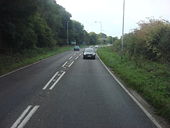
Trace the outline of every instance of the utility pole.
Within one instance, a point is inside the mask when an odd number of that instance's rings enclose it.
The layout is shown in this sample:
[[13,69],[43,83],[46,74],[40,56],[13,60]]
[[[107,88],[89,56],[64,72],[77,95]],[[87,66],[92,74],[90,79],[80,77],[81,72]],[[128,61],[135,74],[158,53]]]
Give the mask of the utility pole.
[[124,26],[125,12],[125,0],[123,0],[123,16],[122,29],[122,34],[121,47],[122,52],[123,52],[124,46]]
[[69,44],[69,34],[68,29],[69,21],[67,21],[67,44]]

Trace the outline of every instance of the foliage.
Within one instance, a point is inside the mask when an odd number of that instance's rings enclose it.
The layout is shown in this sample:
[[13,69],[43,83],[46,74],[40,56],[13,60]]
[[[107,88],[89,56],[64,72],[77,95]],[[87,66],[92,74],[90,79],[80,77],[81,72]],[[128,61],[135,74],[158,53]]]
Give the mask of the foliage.
[[2,75],[3,74],[11,71],[24,66],[38,61],[46,58],[50,56],[52,56],[71,49],[73,48],[70,46],[64,46],[62,47],[45,48],[41,48],[27,49],[23,50],[21,53],[17,53],[10,55],[1,55],[0,58],[0,75]]
[[[157,113],[170,120],[170,85],[169,87],[170,79],[170,67],[166,64],[161,64],[157,62],[149,61],[145,59],[137,58],[135,60],[131,60],[126,56],[121,56],[110,47],[106,47],[108,48],[100,48],[98,51],[99,57],[103,60],[105,64],[111,68],[121,79],[125,81],[128,86],[136,90],[151,104],[156,108]],[[140,66],[135,62],[137,61],[142,62]]]
[[0,48],[1,52],[0,54],[4,53],[11,54],[21,52],[25,49],[44,48],[48,48],[55,47],[55,45],[64,45],[66,44],[67,32],[67,24],[68,22],[68,27],[69,33],[71,33],[69,36],[70,41],[75,40],[79,43],[82,43],[84,36],[84,27],[79,22],[71,20],[71,14],[68,12],[61,6],[56,3],[55,0],[11,0],[13,1],[7,0],[1,0],[0,3],[0,18],[1,16],[0,23]]
[[[128,54],[132,57],[144,57],[150,60],[155,60],[153,61],[159,60],[163,62],[167,61],[170,62],[170,24],[168,21],[162,20],[149,19],[149,21],[143,21],[139,23],[139,29],[136,29],[132,32],[124,35],[124,52]],[[118,50],[120,49],[120,40],[113,46]]]

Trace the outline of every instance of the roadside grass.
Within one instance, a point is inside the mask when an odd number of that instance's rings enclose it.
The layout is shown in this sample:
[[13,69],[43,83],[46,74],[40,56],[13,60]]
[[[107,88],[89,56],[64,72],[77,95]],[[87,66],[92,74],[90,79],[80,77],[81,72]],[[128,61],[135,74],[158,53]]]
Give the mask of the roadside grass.
[[109,67],[126,83],[128,87],[135,89],[143,97],[155,108],[157,114],[158,114],[170,121],[170,66],[167,64],[162,64],[142,59],[134,60],[136,59],[129,59],[129,57],[125,56],[121,57],[119,54],[114,51],[112,47],[104,47],[106,48],[101,48],[97,50],[98,54],[104,63]]
[[29,50],[25,50],[20,53],[15,54],[11,55],[1,55],[0,53],[0,75],[2,75],[9,72],[21,67],[31,64],[38,61],[49,57],[63,52],[66,51],[73,49],[73,47],[71,46],[62,46],[64,47],[60,47],[50,48],[52,49],[48,48],[38,48]]

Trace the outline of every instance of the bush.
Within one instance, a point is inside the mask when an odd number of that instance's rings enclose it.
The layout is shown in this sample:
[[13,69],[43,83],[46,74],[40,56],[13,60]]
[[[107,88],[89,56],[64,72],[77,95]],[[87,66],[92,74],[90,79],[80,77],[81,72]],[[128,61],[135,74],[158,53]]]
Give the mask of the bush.
[[[157,61],[157,60],[165,62],[166,61],[170,62],[170,24],[169,22],[164,20],[159,20],[151,19],[148,21],[144,21],[139,23],[139,29],[136,29],[132,32],[124,35],[124,52],[130,55],[130,56],[137,57],[141,56],[147,58],[147,59]],[[120,45],[120,41],[119,40],[119,45],[115,43],[114,46],[114,48],[119,49]]]

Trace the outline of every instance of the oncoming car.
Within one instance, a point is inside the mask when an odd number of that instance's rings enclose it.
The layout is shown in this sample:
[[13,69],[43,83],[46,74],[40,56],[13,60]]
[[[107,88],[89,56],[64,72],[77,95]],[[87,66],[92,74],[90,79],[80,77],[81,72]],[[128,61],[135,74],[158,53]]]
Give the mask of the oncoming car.
[[96,55],[95,50],[92,48],[85,48],[85,49],[83,53],[83,59],[88,59],[86,58],[95,59]]
[[80,47],[76,45],[74,48],[74,51],[80,51]]

